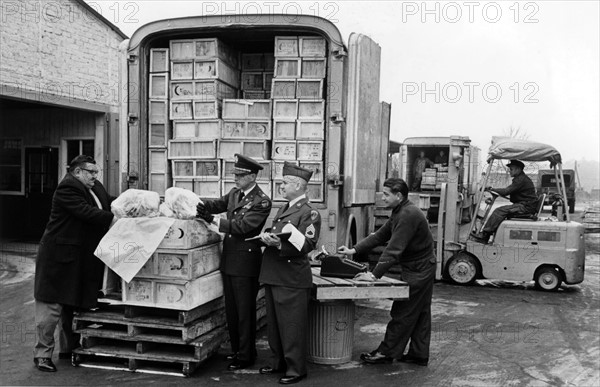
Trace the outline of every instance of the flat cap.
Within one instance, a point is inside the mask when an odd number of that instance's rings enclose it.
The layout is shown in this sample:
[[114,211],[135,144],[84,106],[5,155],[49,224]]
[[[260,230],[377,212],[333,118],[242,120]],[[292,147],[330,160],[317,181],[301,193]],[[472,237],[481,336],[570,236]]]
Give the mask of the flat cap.
[[284,163],[282,175],[285,176],[295,176],[299,177],[308,182],[314,172],[308,169],[303,168],[287,161]]
[[235,162],[233,170],[233,174],[237,174],[258,173],[258,171],[263,169],[263,166],[258,163],[254,160],[249,157],[239,154],[234,154]]
[[505,166],[510,167],[512,165],[518,167],[522,169],[524,169],[524,163],[518,160],[510,160],[510,162]]

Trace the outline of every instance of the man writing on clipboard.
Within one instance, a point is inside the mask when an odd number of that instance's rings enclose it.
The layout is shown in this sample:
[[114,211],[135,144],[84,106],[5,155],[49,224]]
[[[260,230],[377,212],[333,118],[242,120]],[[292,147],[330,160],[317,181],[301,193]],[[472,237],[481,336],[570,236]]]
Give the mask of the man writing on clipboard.
[[308,304],[312,285],[312,275],[308,255],[317,246],[321,225],[320,213],[310,204],[306,195],[307,185],[312,175],[312,171],[287,162],[283,166],[283,181],[281,188],[283,197],[290,202],[280,209],[274,219],[271,231],[260,234],[260,239],[267,247],[264,252],[259,281],[265,285],[268,329],[268,340],[273,356],[271,364],[260,369],[260,374],[269,374],[286,373],[278,382],[282,384],[290,384],[298,382],[306,377],[307,373],[306,359],[307,349]]

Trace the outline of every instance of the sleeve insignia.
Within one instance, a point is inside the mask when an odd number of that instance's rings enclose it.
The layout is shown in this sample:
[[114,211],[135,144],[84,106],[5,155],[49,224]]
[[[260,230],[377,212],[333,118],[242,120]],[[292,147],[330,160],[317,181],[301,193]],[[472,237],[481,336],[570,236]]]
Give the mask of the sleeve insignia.
[[314,221],[318,218],[319,214],[318,211],[314,210],[312,210],[311,213],[311,220]]
[[312,224],[308,226],[306,230],[305,235],[308,238],[314,238],[316,230],[313,224]]

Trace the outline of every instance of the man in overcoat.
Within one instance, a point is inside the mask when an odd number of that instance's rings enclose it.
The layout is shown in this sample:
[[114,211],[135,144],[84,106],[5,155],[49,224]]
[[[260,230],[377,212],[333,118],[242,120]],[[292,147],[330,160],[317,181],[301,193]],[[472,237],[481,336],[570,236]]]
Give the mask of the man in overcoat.
[[112,224],[114,217],[110,209],[111,198],[100,182],[96,179],[99,171],[95,161],[89,156],[81,155],[74,158],[69,165],[69,171],[59,184],[53,196],[51,214],[40,243],[36,263],[34,291],[35,305],[36,339],[34,350],[34,363],[40,371],[55,372],[56,368],[52,361],[52,356],[54,349],[54,332],[60,320],[61,324],[60,343],[61,352],[58,358],[70,358],[72,349],[77,346],[78,337],[72,331],[73,312],[78,309],[88,309],[96,306],[98,294],[102,284],[104,265],[94,254],[97,245]]
[[[377,231],[358,243],[351,250],[345,246],[338,247],[338,253],[350,255],[357,253],[364,254],[376,246],[388,243],[372,273],[359,273],[354,279],[365,281],[373,281],[381,277],[396,263],[401,266],[402,280],[409,284],[409,300],[393,301],[390,314],[392,318],[387,327],[384,339],[374,351],[361,354],[361,360],[374,364],[391,362],[395,359],[424,366],[428,366],[431,331],[431,306],[436,260],[434,253],[433,238],[427,221],[422,211],[408,200],[408,186],[402,179],[390,178],[384,182],[383,199],[392,210],[389,220]],[[410,345],[407,354],[403,353],[410,339]]]
[[[269,345],[273,356],[271,364],[260,369],[261,374],[286,373],[278,382],[282,384],[290,384],[298,382],[307,376],[307,340],[308,306],[312,281],[312,276],[308,253],[316,248],[321,226],[320,214],[310,203],[306,195],[308,182],[313,172],[287,162],[283,166],[283,181],[281,189],[284,198],[290,202],[277,212],[271,229],[261,235],[261,239],[267,246],[263,255],[263,261],[259,281],[265,285]],[[293,225],[300,239],[297,247],[281,234]]]
[[[271,201],[256,183],[257,174],[264,168],[251,158],[237,153],[234,168],[236,187],[221,198],[200,203],[197,208],[198,217],[217,225],[219,231],[225,233],[220,268],[223,279],[227,325],[232,349],[232,353],[226,358],[233,361],[227,366],[229,370],[243,369],[253,365],[256,357],[256,299],[259,287],[258,279],[261,263],[262,252],[259,241],[248,241],[244,240],[259,235],[271,211]],[[226,220],[212,215],[227,212]]]

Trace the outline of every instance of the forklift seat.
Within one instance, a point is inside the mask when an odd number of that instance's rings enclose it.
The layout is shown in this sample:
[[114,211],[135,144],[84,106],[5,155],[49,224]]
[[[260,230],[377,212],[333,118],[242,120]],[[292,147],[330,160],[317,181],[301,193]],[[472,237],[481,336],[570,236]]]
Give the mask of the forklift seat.
[[538,197],[537,207],[536,208],[536,212],[532,214],[527,214],[509,215],[506,219],[522,221],[537,221],[542,211],[544,204],[546,196],[546,194],[540,194]]

